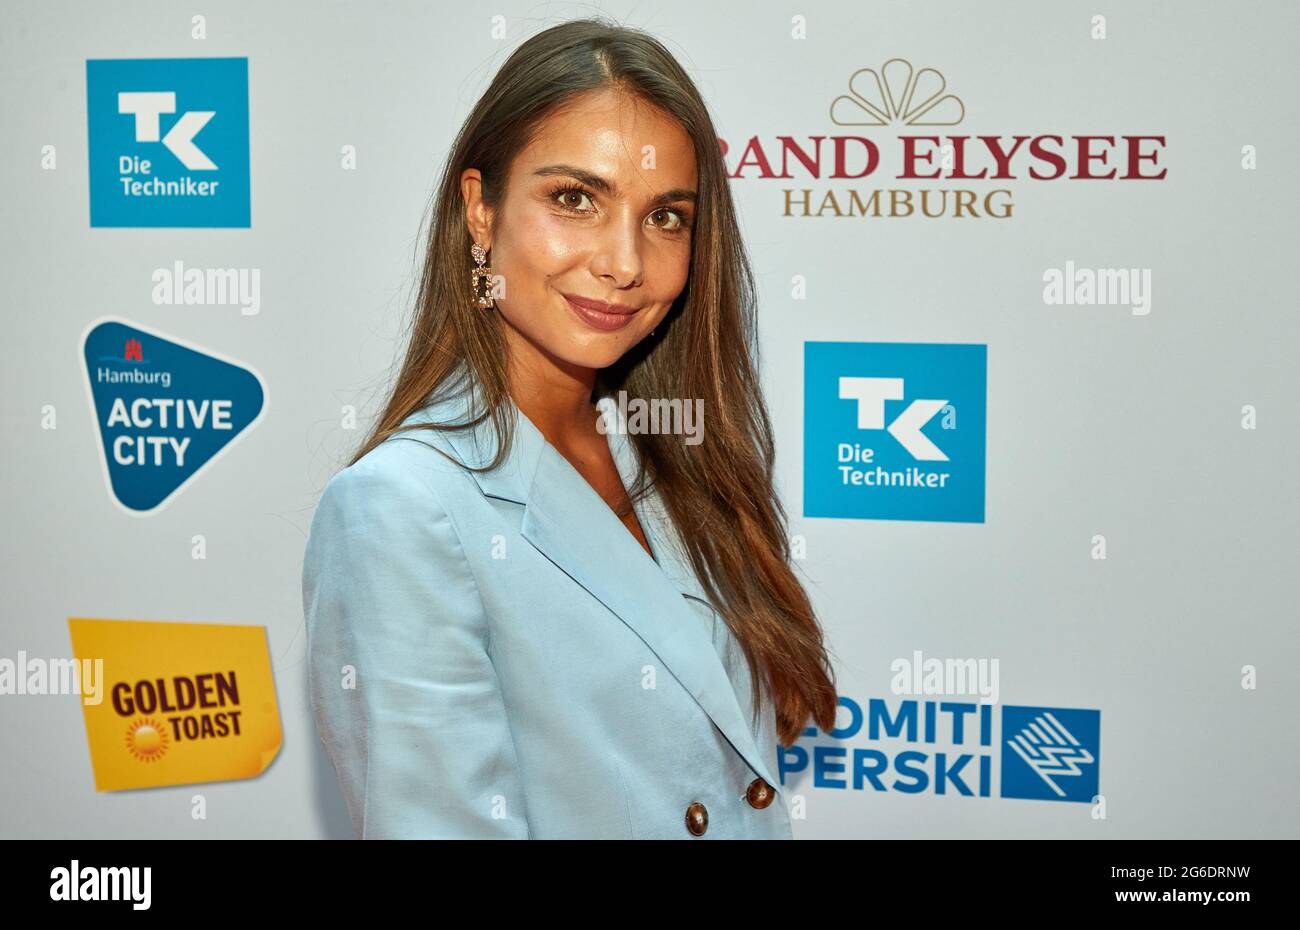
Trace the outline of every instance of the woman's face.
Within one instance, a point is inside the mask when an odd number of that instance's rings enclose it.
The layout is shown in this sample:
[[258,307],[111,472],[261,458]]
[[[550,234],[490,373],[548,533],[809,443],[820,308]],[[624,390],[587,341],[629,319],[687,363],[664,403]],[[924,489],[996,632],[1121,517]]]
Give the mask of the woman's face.
[[[490,251],[491,272],[503,277],[504,294],[495,301],[513,348],[521,342],[568,368],[601,369],[613,363],[657,326],[685,286],[689,270],[697,166],[690,137],[672,118],[641,98],[607,89],[586,94],[545,121],[536,138],[514,159],[494,236],[490,231],[491,211],[481,202],[479,171],[467,168],[461,179],[472,237]],[[590,305],[587,311],[570,300]]]

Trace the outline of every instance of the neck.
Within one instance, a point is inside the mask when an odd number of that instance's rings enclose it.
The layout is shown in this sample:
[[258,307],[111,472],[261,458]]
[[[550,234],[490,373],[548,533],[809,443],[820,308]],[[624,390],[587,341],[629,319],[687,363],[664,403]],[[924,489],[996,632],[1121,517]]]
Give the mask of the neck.
[[558,448],[564,448],[592,435],[596,413],[591,397],[596,370],[567,363],[528,340],[511,326],[505,325],[508,360],[508,390],[515,404],[542,433],[547,440]]

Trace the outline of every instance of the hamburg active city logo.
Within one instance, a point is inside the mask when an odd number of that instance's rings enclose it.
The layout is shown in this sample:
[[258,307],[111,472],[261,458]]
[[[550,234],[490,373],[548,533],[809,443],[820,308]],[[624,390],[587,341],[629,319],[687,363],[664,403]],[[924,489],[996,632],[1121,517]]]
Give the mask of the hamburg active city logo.
[[93,59],[86,62],[90,223],[92,227],[250,227],[248,58],[195,58],[191,59]]
[[983,523],[985,518],[985,474],[987,347],[981,344],[805,342],[804,517],[822,517]]
[[96,425],[96,435],[108,487],[115,501],[131,514],[142,515],[156,511],[228,449],[263,413],[267,390],[259,373],[232,360],[123,320],[109,319],[92,323],[83,338],[82,353],[86,368],[88,394]]

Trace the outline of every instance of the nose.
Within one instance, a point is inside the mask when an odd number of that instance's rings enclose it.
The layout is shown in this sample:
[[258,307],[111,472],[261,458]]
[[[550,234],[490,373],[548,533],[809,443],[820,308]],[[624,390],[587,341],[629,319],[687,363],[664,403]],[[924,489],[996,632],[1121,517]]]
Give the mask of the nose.
[[598,276],[610,279],[615,286],[621,289],[639,285],[642,279],[644,268],[641,246],[640,222],[628,210],[616,222],[608,224],[601,232],[592,262],[592,272]]

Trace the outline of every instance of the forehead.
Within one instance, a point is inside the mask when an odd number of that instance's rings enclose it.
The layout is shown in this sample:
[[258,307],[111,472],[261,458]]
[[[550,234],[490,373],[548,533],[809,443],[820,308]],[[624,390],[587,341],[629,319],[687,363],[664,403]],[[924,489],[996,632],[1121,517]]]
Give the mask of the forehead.
[[546,117],[530,143],[518,154],[511,172],[520,175],[531,175],[536,168],[553,164],[570,164],[614,181],[622,193],[648,189],[655,192],[674,187],[695,187],[696,165],[691,137],[673,117],[640,96],[626,92],[604,89],[580,96]]

